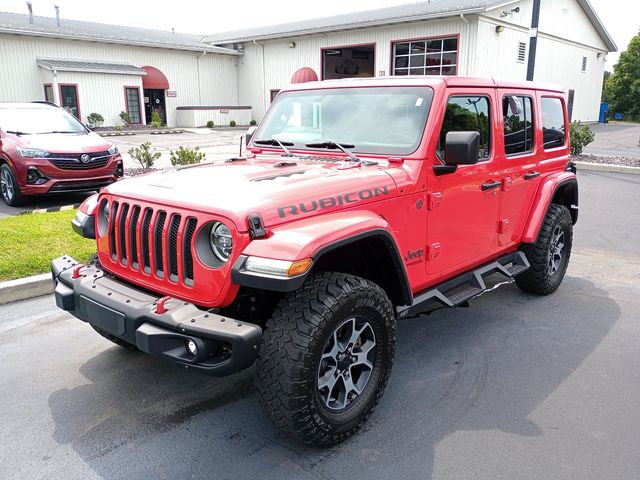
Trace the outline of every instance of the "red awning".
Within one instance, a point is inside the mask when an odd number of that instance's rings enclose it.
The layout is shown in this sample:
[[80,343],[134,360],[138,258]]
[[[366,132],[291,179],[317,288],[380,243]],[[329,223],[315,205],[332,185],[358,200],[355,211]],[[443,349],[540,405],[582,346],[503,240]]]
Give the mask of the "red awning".
[[169,83],[165,75],[159,70],[153,67],[147,66],[140,67],[147,72],[147,75],[142,76],[143,89],[161,89],[166,90],[170,88]]
[[303,83],[315,81],[318,81],[318,77],[315,71],[308,67],[303,67],[295,72],[290,82],[294,84],[299,83]]

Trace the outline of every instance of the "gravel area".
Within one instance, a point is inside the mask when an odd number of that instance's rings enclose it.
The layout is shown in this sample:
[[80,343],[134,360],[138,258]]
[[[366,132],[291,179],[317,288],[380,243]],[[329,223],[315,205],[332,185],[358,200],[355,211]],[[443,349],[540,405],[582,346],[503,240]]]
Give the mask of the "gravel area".
[[636,167],[640,167],[640,158],[633,158],[622,156],[607,156],[603,155],[583,154],[584,155],[574,156],[574,160],[579,161],[591,163],[613,165],[618,165]]

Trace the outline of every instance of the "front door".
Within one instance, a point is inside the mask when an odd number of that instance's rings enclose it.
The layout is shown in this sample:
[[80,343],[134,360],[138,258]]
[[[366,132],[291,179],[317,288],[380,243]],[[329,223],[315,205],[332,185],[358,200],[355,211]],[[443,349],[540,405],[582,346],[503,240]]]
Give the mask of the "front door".
[[500,177],[493,136],[497,113],[494,89],[470,89],[451,95],[448,99],[441,126],[436,154],[436,164],[444,161],[444,145],[448,131],[478,131],[480,135],[480,147],[478,163],[473,165],[460,165],[455,172],[437,176],[433,173],[428,180],[429,204],[427,234],[427,255],[426,270],[429,275],[447,274],[468,269],[472,263],[482,262],[497,247],[497,224],[501,192],[499,186]]
[[59,84],[60,91],[60,95],[61,105],[59,105],[77,118],[80,119],[80,110],[79,106],[77,85],[73,84]]
[[144,89],[144,102],[146,125],[151,124],[152,118],[152,114],[157,111],[163,124],[166,124],[165,90],[159,89]]

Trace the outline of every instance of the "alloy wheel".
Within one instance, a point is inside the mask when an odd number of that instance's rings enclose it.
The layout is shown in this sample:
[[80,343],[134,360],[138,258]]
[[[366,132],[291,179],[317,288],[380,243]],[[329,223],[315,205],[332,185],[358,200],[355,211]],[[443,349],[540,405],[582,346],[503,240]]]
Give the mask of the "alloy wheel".
[[555,274],[561,267],[563,259],[565,240],[564,232],[560,225],[556,225],[552,235],[548,255],[548,273],[551,275]]

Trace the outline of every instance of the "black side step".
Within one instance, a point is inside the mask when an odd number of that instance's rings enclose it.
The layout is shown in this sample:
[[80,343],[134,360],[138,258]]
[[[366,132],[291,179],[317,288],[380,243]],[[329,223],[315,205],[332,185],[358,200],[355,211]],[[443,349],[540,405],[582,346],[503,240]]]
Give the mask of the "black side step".
[[505,255],[496,260],[478,268],[460,275],[435,287],[415,295],[413,305],[397,308],[399,318],[415,315],[433,309],[433,303],[448,307],[453,307],[469,300],[487,289],[483,278],[498,272],[508,278],[512,278],[528,269],[530,265],[524,253],[519,251]]

